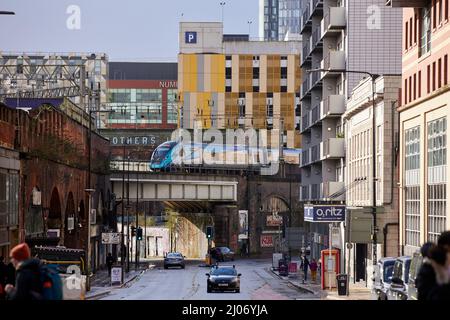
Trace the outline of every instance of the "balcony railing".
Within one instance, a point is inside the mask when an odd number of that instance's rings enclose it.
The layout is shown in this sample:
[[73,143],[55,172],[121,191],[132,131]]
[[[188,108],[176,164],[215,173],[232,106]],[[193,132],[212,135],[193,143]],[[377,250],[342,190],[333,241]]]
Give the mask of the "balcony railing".
[[311,193],[310,191],[311,200],[318,200],[322,198],[321,188],[321,184],[313,184],[309,187],[311,187]]
[[312,33],[312,40],[313,48],[317,47],[321,47],[322,41],[322,33],[320,25],[319,27],[316,27],[314,31]]
[[313,15],[320,10],[323,9],[323,0],[313,0],[312,2],[312,6],[311,15]]
[[311,111],[311,125],[315,124],[316,123],[320,120],[319,115],[320,117],[320,106],[318,105],[314,107],[313,107]]
[[331,138],[321,142],[321,160],[330,159],[337,159],[344,158],[345,156],[345,146],[344,148],[345,139],[343,138]]
[[319,118],[324,119],[328,117],[338,117],[342,115],[345,111],[345,96],[343,95],[330,95],[321,102],[321,114]]
[[311,87],[314,87],[321,79],[321,73],[319,72],[314,72],[312,73],[311,74]]
[[307,150],[303,150],[300,157],[301,157],[301,162],[300,162],[302,166],[306,166],[310,164],[310,151],[309,149]]
[[311,16],[310,7],[308,4],[305,8],[305,9],[302,16],[302,30],[306,28],[306,27],[311,25],[312,24],[312,20],[310,18]]
[[302,117],[302,126],[301,130],[302,132],[309,128],[310,124],[310,111],[307,111],[305,115],[303,116]]
[[345,70],[345,52],[340,50],[330,50],[329,53],[324,56],[324,60],[322,61],[321,66],[324,69],[326,69],[332,72],[335,70]]
[[312,147],[311,148],[311,156],[310,154],[311,159],[311,163],[314,163],[320,161],[320,145],[316,145]]
[[303,55],[302,60],[303,64],[306,60],[310,60],[311,44],[310,40],[307,40],[304,46],[303,47],[303,52],[302,50]]
[[337,32],[341,30],[346,27],[346,8],[344,7],[329,7],[327,12],[324,17],[323,22],[323,34],[326,35],[330,32]]
[[310,78],[308,75],[302,85],[302,95],[304,96],[309,92],[310,88]]
[[308,185],[306,186],[301,186],[300,189],[300,201],[305,201],[310,200],[310,186]]

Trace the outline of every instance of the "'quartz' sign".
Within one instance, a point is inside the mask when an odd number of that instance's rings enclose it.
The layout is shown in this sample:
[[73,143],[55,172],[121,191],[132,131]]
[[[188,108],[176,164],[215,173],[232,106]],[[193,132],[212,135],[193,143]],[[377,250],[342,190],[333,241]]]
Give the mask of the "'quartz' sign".
[[309,206],[304,208],[304,220],[308,222],[341,222],[345,221],[346,206],[342,206],[336,205],[338,206]]

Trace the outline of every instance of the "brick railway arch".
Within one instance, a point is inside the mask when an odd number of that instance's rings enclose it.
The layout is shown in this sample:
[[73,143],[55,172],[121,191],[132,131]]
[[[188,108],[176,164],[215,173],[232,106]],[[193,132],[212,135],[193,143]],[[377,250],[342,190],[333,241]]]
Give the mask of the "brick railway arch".
[[69,191],[66,202],[65,219],[65,228],[64,241],[64,245],[69,248],[77,248],[77,242],[78,220],[73,193]]
[[264,199],[261,204],[260,208],[260,212],[263,213],[271,213],[275,212],[280,213],[288,212],[290,211],[289,202],[284,197],[277,194],[271,194],[264,198]]
[[[54,187],[51,194],[50,202],[49,211],[47,219],[47,229],[58,230],[59,230],[59,238],[63,238],[63,231],[62,229],[64,225],[63,222],[63,216],[61,206],[61,202],[59,192],[57,188],[58,187]],[[55,238],[55,235],[51,236]]]

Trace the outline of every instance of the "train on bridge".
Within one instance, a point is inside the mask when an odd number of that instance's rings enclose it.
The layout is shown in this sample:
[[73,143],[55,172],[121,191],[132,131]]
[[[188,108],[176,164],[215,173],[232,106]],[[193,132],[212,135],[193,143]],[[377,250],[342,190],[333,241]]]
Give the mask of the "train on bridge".
[[283,159],[284,163],[299,164],[299,157],[302,149],[258,147],[253,147],[246,145],[236,145],[197,143],[185,143],[172,141],[168,141],[158,146],[153,153],[150,162],[150,170],[155,171],[168,169],[172,167],[191,166],[198,166],[216,168],[239,168],[246,169],[250,168],[255,169],[266,167]]

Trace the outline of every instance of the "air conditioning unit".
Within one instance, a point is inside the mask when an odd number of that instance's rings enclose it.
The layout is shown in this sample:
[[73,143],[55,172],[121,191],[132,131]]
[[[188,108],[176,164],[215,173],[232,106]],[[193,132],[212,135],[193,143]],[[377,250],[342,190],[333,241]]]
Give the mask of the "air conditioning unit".
[[47,237],[50,238],[59,238],[60,236],[60,229],[48,229],[47,232]]
[[73,217],[69,217],[67,221],[67,230],[70,231],[75,229],[75,218]]
[[91,209],[90,216],[90,223],[91,225],[95,225],[96,223],[96,209]]

